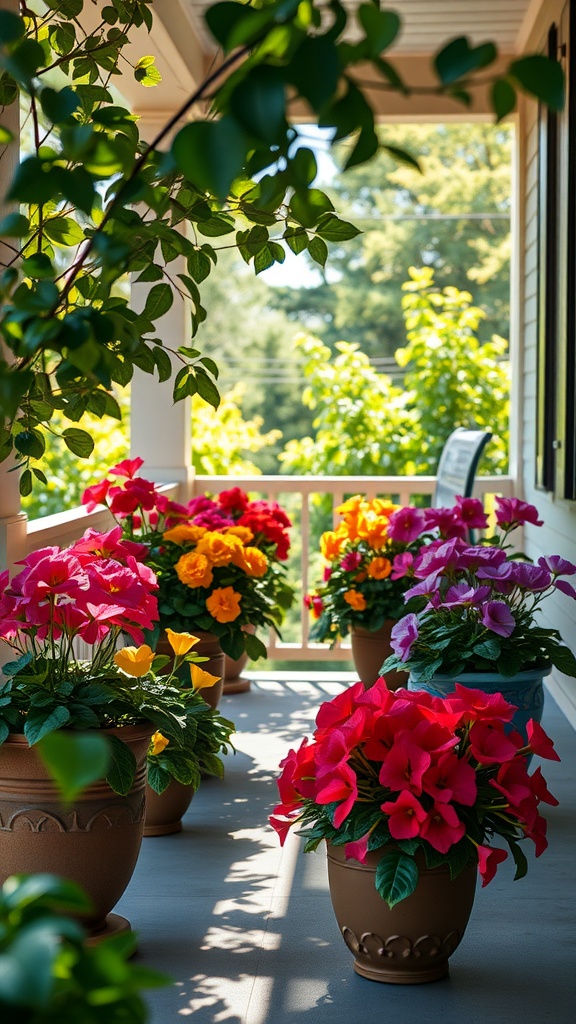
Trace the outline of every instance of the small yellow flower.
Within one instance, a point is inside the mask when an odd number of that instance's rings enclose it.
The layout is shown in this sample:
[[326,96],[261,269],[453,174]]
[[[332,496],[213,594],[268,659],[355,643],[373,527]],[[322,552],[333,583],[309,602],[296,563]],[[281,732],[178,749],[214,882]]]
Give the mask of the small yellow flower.
[[153,756],[161,753],[169,743],[169,740],[163,736],[161,732],[157,731],[151,736],[151,746],[148,753]]
[[199,643],[199,638],[194,636],[187,632],[178,633],[167,627],[165,631],[171,647],[176,656],[186,655],[190,651],[192,647]]
[[140,647],[128,646],[120,649],[114,656],[114,661],[117,666],[128,675],[138,678],[144,676],[149,672],[154,659],[155,655],[151,648],[147,645],[141,645]]
[[201,668],[198,664],[192,663],[190,666],[190,671],[193,688],[197,690],[214,686],[220,680],[220,676],[213,675],[207,671]]

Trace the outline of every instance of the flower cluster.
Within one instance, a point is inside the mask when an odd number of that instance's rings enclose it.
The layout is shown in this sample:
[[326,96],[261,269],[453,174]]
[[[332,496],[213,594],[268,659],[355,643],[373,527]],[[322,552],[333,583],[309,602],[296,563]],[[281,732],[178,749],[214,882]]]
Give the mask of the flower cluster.
[[[220,773],[214,761],[215,752],[226,749],[233,726],[211,709],[201,695],[201,688],[215,680],[196,663],[204,660],[191,651],[198,638],[168,631],[174,657],[168,674],[159,674],[170,659],[156,656],[144,641],[144,634],[154,629],[158,618],[157,581],[153,570],[141,561],[148,548],[122,538],[119,525],[105,534],[88,530],[81,539],[64,550],[54,546],[34,551],[22,561],[23,568],[10,580],[7,572],[0,575],[0,636],[15,658],[2,668],[6,681],[0,685],[0,744],[12,733],[23,733],[31,746],[58,729],[105,729],[148,721],[160,730],[170,746],[160,771],[150,781],[161,792],[173,775],[180,781],[198,784],[201,772]],[[135,760],[120,738],[113,740],[108,782],[116,792],[128,792],[134,776]],[[177,675],[184,662],[190,663],[192,686],[181,690]],[[123,637],[130,637],[137,646],[117,647]],[[199,734],[207,741],[199,744]]]
[[[544,599],[556,590],[576,599],[576,588],[563,577],[576,575],[576,566],[560,556],[539,557],[537,565],[511,552],[508,537],[515,528],[525,523],[541,525],[536,508],[516,498],[496,498],[495,516],[497,527],[495,535],[477,545],[470,545],[459,535],[447,540],[437,539],[425,546],[410,567],[409,586],[404,595],[418,611],[406,614],[392,630],[393,655],[383,664],[382,672],[400,667],[409,668],[413,682],[429,681],[435,673],[456,676],[464,670],[494,671],[509,677],[525,669],[554,665],[571,676],[576,676],[576,658],[562,642],[559,631],[538,626],[537,615]],[[476,502],[475,525],[487,525],[480,502]]]
[[266,647],[258,637],[246,631],[245,626],[278,628],[293,600],[293,588],[286,582],[284,562],[288,556],[290,520],[276,502],[253,501],[237,486],[212,498],[206,495],[195,497],[185,506],[167,500],[155,484],[140,477],[141,459],[123,461],[111,469],[106,479],[84,491],[83,502],[90,511],[98,503],[105,503],[122,528],[124,538],[143,541],[147,546],[146,561],[158,577],[158,603],[161,628],[166,624],[179,630],[196,629],[216,634],[226,654],[236,660],[246,651],[252,659],[266,656]]
[[305,851],[314,850],[322,840],[345,847],[346,856],[364,862],[368,852],[390,845],[390,870],[376,877],[378,891],[391,907],[414,891],[418,878],[418,858],[422,856],[428,868],[448,863],[453,878],[470,864],[477,864],[485,885],[491,880],[508,851],[490,844],[496,835],[505,840],[514,856],[517,879],[526,873],[527,861],[518,841],[528,837],[534,844],[537,857],[546,849],[546,822],[539,810],[540,802],[556,805],[539,768],[529,775],[527,756],[534,754],[559,761],[552,742],[538,723],[528,723],[528,742],[508,726],[516,709],[499,694],[489,694],[457,685],[454,695],[443,699],[423,692],[389,691],[381,678],[369,691],[359,682],[319,707],[313,740],[306,739],[281,762],[282,773],[278,780],[281,801],[269,819],[283,843],[293,824],[306,841]]
[[368,500],[360,495],[356,495],[335,509],[343,517],[336,529],[323,534],[320,542],[321,552],[326,564],[322,581],[304,598],[315,619],[310,632],[310,639],[319,642],[329,641],[332,645],[352,628],[359,627],[372,631],[379,629],[386,619],[399,619],[405,614],[404,595],[409,586],[412,567],[422,546],[438,536],[444,540],[465,537],[477,524],[476,503],[461,497],[452,509],[418,509],[412,506],[400,507],[381,499]]

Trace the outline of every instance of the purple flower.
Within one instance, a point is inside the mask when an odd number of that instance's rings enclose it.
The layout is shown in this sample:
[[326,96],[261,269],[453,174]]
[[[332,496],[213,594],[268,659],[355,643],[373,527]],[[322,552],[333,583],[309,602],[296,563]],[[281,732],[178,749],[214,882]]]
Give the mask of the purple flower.
[[341,561],[340,566],[344,571],[349,572],[355,571],[358,568],[362,561],[362,554],[358,551],[353,551],[345,555]]
[[552,555],[538,558],[538,565],[543,568],[548,570],[554,575],[572,575],[576,574],[576,565],[558,555]]
[[458,557],[457,548],[459,544],[458,538],[454,538],[446,542],[439,544],[433,543],[423,548],[419,556],[415,559],[414,566],[414,575],[420,579],[424,579],[434,572],[443,571],[447,568],[456,564]]
[[413,586],[404,593],[404,600],[407,601],[414,596],[429,596],[434,594],[438,591],[439,585],[439,580],[442,570],[437,569],[423,580]]
[[496,518],[498,525],[506,529],[512,526],[517,526],[526,523],[533,525],[539,526],[543,525],[543,520],[538,519],[538,512],[535,506],[516,498],[495,497],[496,507]]
[[425,524],[425,518],[424,511],[410,506],[396,510],[390,517],[387,531],[389,539],[404,543],[409,543],[416,539],[423,532]]
[[487,585],[476,588],[465,582],[461,582],[449,588],[442,603],[443,607],[467,606],[469,607],[481,604],[490,594],[490,589]]
[[568,596],[576,599],[576,589],[568,581],[557,579],[554,583],[555,588],[559,590]]
[[393,569],[391,575],[391,579],[394,580],[403,578],[409,574],[414,561],[414,556],[409,552],[405,552],[395,556],[393,563]]
[[467,529],[485,529],[487,525],[487,516],[484,511],[482,503],[479,499],[456,496],[456,502],[460,521],[465,525]]
[[516,623],[508,605],[502,601],[489,601],[482,609],[481,621],[486,628],[498,634],[503,637],[509,637],[514,630]]
[[412,646],[418,635],[418,620],[415,614],[408,614],[398,621],[391,631],[391,646],[396,655],[404,661],[408,660]]
[[543,568],[528,563],[518,562],[512,562],[511,568],[510,578],[520,587],[534,591],[544,591],[551,585],[552,579],[550,572]]
[[475,573],[481,568],[501,566],[506,560],[506,553],[500,547],[484,546],[468,546],[459,555],[457,566],[458,569],[470,569]]
[[466,537],[467,528],[455,514],[453,508],[425,509],[425,523],[426,529],[437,529],[444,540]]

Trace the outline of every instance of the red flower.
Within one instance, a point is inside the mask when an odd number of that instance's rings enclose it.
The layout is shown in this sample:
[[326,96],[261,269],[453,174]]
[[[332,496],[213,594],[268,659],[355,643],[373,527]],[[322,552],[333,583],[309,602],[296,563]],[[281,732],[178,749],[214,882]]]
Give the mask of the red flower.
[[437,763],[431,765],[423,778],[423,790],[439,802],[449,802],[453,800],[465,806],[474,806],[478,791],[475,770],[468,763],[451,752],[447,752],[439,758]]
[[419,835],[421,823],[427,819],[427,813],[417,798],[410,792],[405,790],[401,792],[395,801],[386,801],[381,806],[382,811],[389,816],[389,828],[391,836],[396,839],[407,839],[414,838]]
[[450,804],[435,802],[433,808],[427,815],[426,820],[422,823],[420,831],[421,837],[426,839],[434,849],[444,854],[465,835],[465,826],[459,819],[455,810]]
[[530,750],[534,753],[543,758],[557,761],[561,760],[554,748],[553,742],[542,727],[534,720],[532,719],[527,722],[527,734]]
[[479,763],[484,765],[509,762],[516,756],[518,749],[518,743],[514,743],[512,738],[505,734],[502,726],[480,720],[474,723],[471,727],[469,735],[471,751],[473,755]]
[[422,791],[422,777],[431,764],[431,755],[415,742],[409,732],[405,731],[398,735],[387,757],[380,770],[379,777],[380,783],[393,791],[409,790],[416,795],[420,795]]
[[495,876],[498,864],[504,861],[508,856],[507,852],[502,849],[479,845],[477,850],[478,854],[478,863],[479,871],[483,880],[482,887],[486,886]]
[[339,828],[348,816],[354,805],[358,796],[357,781],[356,776],[352,769],[345,765],[339,768],[332,779],[321,789],[316,793],[316,801],[321,805],[341,801],[334,812],[333,823],[335,828]]

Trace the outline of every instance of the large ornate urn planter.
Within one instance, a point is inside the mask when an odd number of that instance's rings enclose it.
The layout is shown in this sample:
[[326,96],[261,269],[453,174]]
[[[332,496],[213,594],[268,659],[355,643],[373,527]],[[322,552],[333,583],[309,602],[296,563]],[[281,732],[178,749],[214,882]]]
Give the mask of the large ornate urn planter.
[[92,784],[69,806],[64,805],[35,748],[29,746],[24,735],[12,734],[0,747],[0,885],[9,875],[24,873],[53,873],[79,883],[87,892],[93,904],[93,911],[81,918],[92,938],[130,929],[129,921],[111,912],[127,887],[135,867],[142,841],[145,805],[146,756],[154,726],[149,723],[102,731],[115,734],[128,745],[136,757],[137,768],[132,788],[126,796],[114,793],[104,779]]
[[461,672],[457,677],[446,675],[435,675],[428,682],[414,681],[410,678],[408,684],[408,690],[422,690],[437,696],[445,697],[454,691],[456,682],[468,687],[490,693],[502,693],[505,699],[518,708],[512,720],[514,726],[526,739],[526,727],[529,720],[541,721],[544,703],[543,678],[550,673],[551,668],[535,668],[518,673],[511,677],[504,677],[498,673],[482,672]]
[[374,887],[377,863],[391,852],[385,848],[369,853],[367,863],[362,864],[355,860],[345,860],[344,847],[327,844],[327,851],[330,894],[337,922],[344,940],[354,957],[354,971],[363,977],[376,981],[395,984],[417,984],[439,980],[448,974],[450,957],[463,937],[473,906],[477,875],[476,864],[467,868],[452,881],[446,865],[432,869],[420,866],[419,879],[414,893],[390,909]]
[[[380,669],[386,659],[393,653],[390,645],[391,631],[395,624],[395,620],[387,620],[379,630],[371,631],[356,626],[350,631],[352,655],[356,672],[366,688],[372,687],[381,674]],[[408,676],[406,672],[395,671],[387,672],[385,676],[387,685],[390,690],[395,690],[407,684]]]

